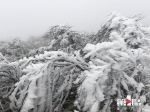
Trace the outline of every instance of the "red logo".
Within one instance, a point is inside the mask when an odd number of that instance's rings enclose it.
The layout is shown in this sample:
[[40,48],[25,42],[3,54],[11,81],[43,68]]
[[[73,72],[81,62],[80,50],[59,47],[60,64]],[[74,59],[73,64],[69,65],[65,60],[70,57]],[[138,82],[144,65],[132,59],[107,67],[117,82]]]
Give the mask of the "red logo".
[[129,104],[131,101],[132,100],[126,99],[126,104]]

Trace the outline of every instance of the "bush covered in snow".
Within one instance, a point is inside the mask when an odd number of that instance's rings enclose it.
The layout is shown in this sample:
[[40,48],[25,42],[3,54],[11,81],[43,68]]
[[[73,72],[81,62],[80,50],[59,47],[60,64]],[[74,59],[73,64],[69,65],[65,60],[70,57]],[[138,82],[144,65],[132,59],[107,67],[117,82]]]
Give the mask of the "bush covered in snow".
[[[103,112],[109,112],[113,111],[111,106],[114,102],[111,103],[112,99],[116,101],[118,99],[122,99],[131,94],[133,98],[137,99],[141,99],[142,106],[133,109],[128,107],[128,110],[131,110],[135,112],[141,111],[145,104],[150,104],[150,88],[149,81],[150,77],[149,73],[150,69],[149,64],[150,63],[149,50],[150,41],[149,40],[150,28],[145,27],[135,20],[131,18],[127,18],[117,13],[112,13],[102,27],[102,29],[98,33],[98,37],[93,39],[98,39],[93,41],[96,45],[91,44],[87,44],[83,50],[85,54],[84,59],[88,60],[88,64],[90,68],[90,70],[84,72],[78,79],[77,83],[83,81],[78,90],[78,97],[75,103],[78,107],[84,111],[96,112],[100,110]],[[126,110],[126,107],[121,107],[120,111]],[[113,110],[116,111],[118,110]]]
[[67,52],[73,52],[74,50],[78,50],[83,48],[84,47],[86,43],[85,42],[85,35],[82,34],[76,31],[71,30],[71,27],[67,25],[56,25],[58,26],[54,26],[49,29],[50,30],[46,33],[47,34],[43,36],[44,39],[48,39],[52,41],[49,44],[48,49],[53,50],[61,50]]
[[29,51],[29,50],[25,44],[25,42],[21,41],[21,39],[17,37],[13,39],[13,41],[8,42],[0,41],[0,51],[10,62],[19,60],[20,59],[24,57]]
[[[85,39],[89,36],[80,35],[78,32],[71,31],[69,26],[53,26],[43,38],[51,41],[48,47],[38,48],[41,49],[42,53],[38,52],[38,55],[34,55],[33,57],[24,58],[14,62],[9,63],[6,58],[0,55],[0,84],[1,82],[0,91],[0,95],[4,98],[9,97],[10,103],[10,107],[13,112],[59,112],[63,111],[72,93],[74,96],[71,103],[74,102],[74,106],[72,111],[95,112],[118,112],[117,107],[117,99],[124,99],[127,95],[131,95],[133,99],[141,99],[141,106],[134,107],[130,106],[126,107],[118,107],[120,112],[150,112],[150,74],[149,76],[150,68],[150,28],[141,24],[138,19],[126,17],[118,13],[115,12],[110,15],[97,34]],[[4,105],[0,101],[0,108]],[[74,91],[71,90],[75,87]]]

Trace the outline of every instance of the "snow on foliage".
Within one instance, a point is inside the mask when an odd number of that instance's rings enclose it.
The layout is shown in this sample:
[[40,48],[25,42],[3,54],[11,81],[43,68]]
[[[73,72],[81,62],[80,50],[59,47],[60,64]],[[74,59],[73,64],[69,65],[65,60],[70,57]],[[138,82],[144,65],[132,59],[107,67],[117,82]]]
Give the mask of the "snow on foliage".
[[[0,110],[0,112],[2,108],[2,112],[5,111],[9,110],[9,106],[10,102],[8,97],[10,96],[15,87],[15,83],[19,81],[19,79],[21,72],[19,67],[14,65],[11,65],[7,59],[0,53]],[[4,102],[4,104],[2,107],[2,105]],[[1,102],[3,102],[2,104]]]
[[[88,36],[84,34],[76,31],[71,30],[71,26],[65,25],[59,25],[55,26],[52,26],[45,35],[40,38],[36,40],[37,39],[34,39],[28,42],[31,43],[29,44],[35,43],[33,44],[34,48],[33,46],[34,49],[30,50],[30,51],[27,56],[27,57],[34,56],[38,54],[43,54],[45,50],[46,51],[60,51],[60,50],[68,53],[72,53],[76,50],[80,50],[81,49],[85,46],[86,42],[86,37]],[[36,42],[37,44],[38,45],[34,45]],[[36,46],[42,46],[40,47],[36,48],[38,47]]]
[[0,52],[0,63],[9,63],[9,62]]
[[85,39],[84,35],[83,35],[80,33],[76,31],[71,30],[71,27],[67,25],[59,25],[51,27],[45,36],[42,37],[48,39],[52,40],[51,41],[49,44],[49,47],[47,47],[51,50],[62,50],[66,52],[73,52],[74,50],[78,50],[83,48],[85,45]]
[[[149,65],[150,61],[149,50],[150,45],[149,40],[150,36],[148,34],[146,37],[145,32],[150,33],[150,32],[141,30],[143,27],[138,22],[131,18],[127,18],[117,13],[112,13],[109,18],[105,23],[99,33],[100,37],[100,44],[96,40],[96,45],[91,44],[87,44],[83,50],[85,54],[84,59],[88,59],[88,62],[90,69],[89,71],[85,71],[79,78],[77,83],[82,82],[78,90],[78,97],[75,104],[78,108],[84,110],[82,111],[96,112],[101,110],[101,112],[112,112],[118,110],[112,110],[111,105],[115,102],[111,103],[112,99],[114,100],[126,98],[127,95],[132,95],[133,98],[137,99],[141,99],[142,105],[141,107],[133,108],[128,108],[136,112],[140,112],[146,103],[150,104],[149,103],[150,95],[150,90],[149,81],[150,77],[149,73],[150,69]],[[125,111],[127,108],[125,107],[121,107],[120,112]],[[101,30],[104,34],[101,34]],[[104,31],[105,28],[105,33]]]
[[14,38],[12,42],[6,42],[0,41],[0,51],[3,55],[4,56],[8,59],[7,60],[11,62],[16,61],[21,58],[24,57],[27,52],[28,54],[29,49],[28,51],[27,47],[24,42],[20,40],[21,39],[17,37],[15,38]]
[[6,61],[8,60],[4,57],[2,56],[4,55],[0,54],[0,96],[6,97],[10,95],[12,90],[13,90],[14,86],[15,83],[19,81],[20,69],[19,70],[18,66],[14,66],[9,63],[9,61]]
[[[126,112],[130,111],[137,112],[149,112],[150,110],[150,62],[150,28],[143,25],[139,22],[140,18],[138,19],[125,17],[118,13],[115,12],[110,15],[97,34],[89,38],[91,39],[86,39],[76,32],[71,31],[69,26],[60,26],[60,25],[52,27],[47,34],[42,38],[51,40],[49,46],[39,48],[42,53],[38,51],[37,55],[32,56],[10,63],[1,55],[0,56],[1,63],[0,64],[0,83],[2,84],[0,87],[0,91],[4,93],[3,97],[5,93],[9,93],[10,102],[10,107],[13,112],[60,112],[70,94],[70,92],[74,85],[79,88],[73,92],[77,91],[77,95],[72,99],[75,100],[74,105],[78,108],[74,108],[74,111],[93,112],[117,112],[117,106],[116,99],[125,99],[127,95],[131,95],[133,99],[141,99],[141,106],[137,107],[119,107],[121,112]],[[8,81],[10,85],[8,89],[2,89],[8,86],[7,85]],[[33,52],[37,52],[34,49]]]
[[67,54],[60,51],[53,51],[51,52],[45,52],[45,53],[38,56],[35,56],[35,58],[24,59],[19,61],[19,67],[20,65],[23,70],[21,71],[25,74],[21,77],[19,82],[15,84],[16,87],[12,93],[10,97],[11,102],[10,106],[13,111],[24,112],[30,111],[35,112],[48,112],[61,111],[63,104],[64,104],[67,97],[72,86],[72,81],[77,77],[79,73],[87,68],[86,65],[83,60],[79,59],[76,57]]

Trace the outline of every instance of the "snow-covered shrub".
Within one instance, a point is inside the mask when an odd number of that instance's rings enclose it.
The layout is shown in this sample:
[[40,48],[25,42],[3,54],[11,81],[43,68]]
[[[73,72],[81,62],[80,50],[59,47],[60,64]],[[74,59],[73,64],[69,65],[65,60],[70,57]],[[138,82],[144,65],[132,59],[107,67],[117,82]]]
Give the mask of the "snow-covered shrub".
[[45,50],[46,51],[56,51],[60,50],[65,52],[72,53],[76,50],[79,50],[83,48],[86,44],[88,39],[85,38],[89,36],[88,35],[87,33],[82,33],[75,31],[71,30],[71,27],[68,25],[59,25],[55,26],[52,26],[45,35],[39,38],[38,37],[36,38],[34,37],[30,39],[26,42],[27,45],[31,52],[27,53],[26,57],[33,57],[38,54],[43,54]]
[[73,50],[78,50],[83,48],[84,47],[86,43],[85,44],[85,39],[84,35],[76,31],[71,30],[71,27],[67,25],[59,25],[51,27],[45,36],[43,36],[43,38],[50,39],[51,40],[48,47],[47,48],[47,49],[52,50],[62,50],[66,52],[70,52],[68,53],[75,51]]
[[8,60],[0,53],[0,112],[2,108],[3,112],[4,111],[11,109],[9,107],[10,102],[8,96],[9,98],[9,96],[12,92],[13,91],[15,86],[14,87],[15,83],[19,81],[19,79],[21,72],[19,68],[20,67],[15,66],[10,64]]
[[6,97],[10,95],[12,91],[10,90],[13,90],[14,86],[15,83],[19,81],[20,73],[20,69],[16,66],[10,64],[8,60],[7,62],[7,59],[5,57],[4,58],[2,54],[0,54],[0,96]]
[[[150,74],[149,76],[150,68],[150,60],[149,51],[150,43],[149,39],[150,39],[149,32],[148,28],[144,28],[139,22],[131,18],[127,18],[117,13],[113,13],[106,22],[102,28],[102,34],[100,34],[99,38],[97,37],[98,40],[92,42],[97,44],[95,45],[91,44],[87,44],[83,50],[84,54],[85,54],[83,58],[88,62],[90,69],[83,72],[81,76],[77,80],[75,83],[81,83],[81,84],[78,90],[78,97],[75,103],[76,106],[83,111],[94,112],[100,111],[103,112],[113,112],[117,111],[117,105],[113,106],[116,108],[112,108],[111,105],[113,105],[112,100],[116,101],[117,99],[121,99],[126,98],[127,95],[131,95],[133,98],[141,100],[141,107],[120,107],[120,112],[131,110],[135,112],[141,112],[142,108],[146,105],[150,105]],[[103,42],[99,44],[98,42]]]
[[75,57],[71,55],[69,55],[60,51],[52,51],[50,52],[45,52],[45,53],[38,56],[38,55],[34,58],[31,57],[27,59],[20,60],[18,63],[21,68],[24,75],[21,77],[19,82],[15,84],[15,88],[13,92],[10,97],[11,102],[10,106],[13,111],[18,112],[29,112],[27,111],[34,112],[48,112],[61,111],[63,104],[64,104],[67,97],[72,86],[72,83],[80,73],[80,72],[86,70],[87,66],[82,58],[78,57],[78,53],[76,53],[77,56]]
[[[102,25],[100,30],[98,31],[97,35],[93,36],[93,39],[91,39],[92,43],[95,44],[111,40],[109,39],[110,33],[115,31],[116,32],[120,34],[122,38],[124,38],[127,44],[131,46],[129,47],[135,47],[135,48],[139,46],[140,45],[146,44],[146,41],[144,44],[143,41],[144,41],[148,39],[149,38],[143,38],[145,37],[149,37],[150,35],[150,27],[146,27],[139,22],[139,19],[131,18],[123,16],[120,14],[116,12],[115,12],[111,14],[108,18]],[[140,42],[140,40],[142,37],[142,42]]]
[[0,41],[0,51],[5,57],[5,58],[11,62],[18,60],[25,56],[29,51],[27,47],[23,41],[20,40],[22,39],[15,37],[17,38],[14,38],[12,42],[4,42]]

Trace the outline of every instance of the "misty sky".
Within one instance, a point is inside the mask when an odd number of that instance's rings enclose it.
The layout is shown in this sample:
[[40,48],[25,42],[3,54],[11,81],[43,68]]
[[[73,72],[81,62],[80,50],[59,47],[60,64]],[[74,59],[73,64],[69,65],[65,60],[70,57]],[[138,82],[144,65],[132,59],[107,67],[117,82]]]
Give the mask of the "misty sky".
[[113,11],[117,11],[127,16],[135,15],[136,14],[143,13],[145,16],[141,22],[147,26],[150,26],[150,0],[0,0],[0,40],[9,40],[16,37],[19,37],[25,40],[26,39],[32,36],[39,36],[44,34],[48,29],[51,26],[59,24],[68,24],[72,26],[74,30],[81,31],[92,32],[92,31],[96,32],[99,30],[101,23],[105,21],[106,17]]

